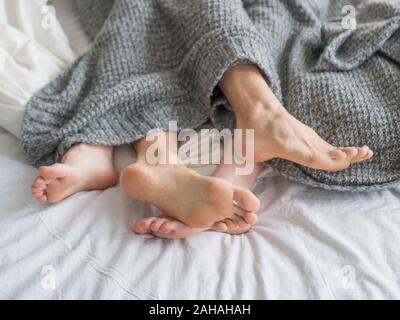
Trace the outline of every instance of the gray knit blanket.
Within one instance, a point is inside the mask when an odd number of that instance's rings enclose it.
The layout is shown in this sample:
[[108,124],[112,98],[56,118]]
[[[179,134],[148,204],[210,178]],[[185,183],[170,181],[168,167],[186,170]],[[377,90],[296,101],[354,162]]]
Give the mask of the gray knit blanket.
[[270,161],[271,165],[282,174],[296,181],[314,186],[342,190],[360,190],[391,186],[400,180],[400,0],[164,0],[82,0],[75,3],[88,35],[93,39],[93,47],[63,73],[33,96],[27,105],[22,130],[22,145],[29,161],[36,166],[57,162],[72,145],[81,142],[105,145],[119,145],[129,143],[145,136],[153,128],[168,129],[169,120],[177,120],[179,128],[197,128],[210,118],[217,128],[234,128],[234,117],[226,100],[218,88],[218,82],[229,67],[237,63],[254,63],[263,71],[273,90],[291,114],[314,129],[327,141],[338,146],[370,146],[376,154],[372,160],[354,165],[342,172],[332,173],[311,169],[280,159]]

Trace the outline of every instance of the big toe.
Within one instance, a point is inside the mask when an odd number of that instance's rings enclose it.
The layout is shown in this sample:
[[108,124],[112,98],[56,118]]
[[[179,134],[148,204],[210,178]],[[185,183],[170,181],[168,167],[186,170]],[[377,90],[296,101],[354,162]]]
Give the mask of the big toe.
[[356,148],[358,149],[358,153],[356,157],[353,159],[353,163],[356,163],[368,160],[369,159],[372,157],[373,153],[369,148],[368,146],[364,146],[360,148]]
[[34,190],[33,189],[32,194],[37,200],[41,202],[45,202],[47,201],[47,197],[45,191],[43,190]]
[[41,202],[45,202],[47,201],[46,190],[46,181],[40,176],[34,180],[34,181],[31,187],[31,191],[33,196],[39,201]]
[[254,212],[258,210],[260,206],[260,202],[258,198],[250,191],[244,188],[235,187],[233,195],[233,203],[234,207],[239,208],[247,212]]
[[370,150],[368,146],[365,146],[361,147],[344,147],[339,149],[344,152],[347,156],[351,163],[356,163],[361,162],[367,160],[371,158],[373,154],[371,150]]
[[179,221],[167,220],[160,226],[158,232],[162,233],[167,234],[175,232],[178,229],[179,225]]
[[215,223],[211,228],[211,230],[218,232],[222,232],[222,233],[227,231],[228,229],[227,224],[223,221],[219,221]]
[[[194,234],[198,233],[203,230],[202,229],[192,228],[185,224],[179,221],[173,220],[172,220],[165,222],[160,228],[159,232],[161,232],[164,236],[164,238],[173,239],[179,239],[187,237]],[[162,235],[157,235],[160,236]]]
[[245,220],[245,221],[247,224],[252,225],[256,224],[258,219],[257,215],[253,212],[247,212],[240,216]]
[[150,218],[145,218],[140,220],[132,221],[129,224],[132,230],[133,231],[138,234],[142,234],[149,233],[150,231],[150,226],[152,223],[156,218],[154,217],[148,217]]

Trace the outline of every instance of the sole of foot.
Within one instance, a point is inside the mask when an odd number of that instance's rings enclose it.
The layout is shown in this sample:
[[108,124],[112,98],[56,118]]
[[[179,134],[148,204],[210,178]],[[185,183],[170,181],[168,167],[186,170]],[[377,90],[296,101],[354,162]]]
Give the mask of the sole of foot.
[[256,218],[254,212],[259,208],[259,200],[248,190],[237,187],[219,178],[203,176],[182,165],[149,165],[145,163],[136,163],[127,167],[121,174],[121,188],[129,195],[135,199],[155,205],[164,214],[170,218],[177,220],[192,228],[205,229],[209,228],[216,222],[238,215],[252,223]]
[[114,185],[117,181],[117,175],[112,162],[112,158],[109,151],[104,151],[102,147],[94,146],[79,145],[71,148],[66,154],[63,163],[57,163],[50,166],[43,166],[39,168],[39,174],[32,184],[31,189],[32,195],[39,201],[45,203],[55,203],[60,201],[75,193],[86,190],[104,189]]

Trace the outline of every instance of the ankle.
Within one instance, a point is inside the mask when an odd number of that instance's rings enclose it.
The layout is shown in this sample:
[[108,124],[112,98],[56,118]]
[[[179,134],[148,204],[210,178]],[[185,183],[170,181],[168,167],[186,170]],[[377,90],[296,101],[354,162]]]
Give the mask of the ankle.
[[261,121],[265,123],[271,122],[284,117],[288,114],[287,110],[279,104],[277,105],[259,101],[247,105],[247,107],[242,107],[238,109],[234,110],[235,116],[238,123],[257,123]]
[[261,115],[265,120],[265,116],[271,117],[272,119],[286,114],[287,112],[278,99],[274,94],[265,80],[260,70],[256,67],[252,65],[239,65],[232,68],[226,72],[220,84],[221,88],[231,105],[236,116],[237,120],[255,120]]

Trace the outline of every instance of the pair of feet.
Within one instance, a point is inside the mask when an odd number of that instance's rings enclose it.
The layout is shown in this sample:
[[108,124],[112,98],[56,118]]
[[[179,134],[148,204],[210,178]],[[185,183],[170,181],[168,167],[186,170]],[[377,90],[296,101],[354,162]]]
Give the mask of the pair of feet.
[[[249,190],[252,184],[261,170],[261,166],[257,166],[251,176],[235,176],[236,165],[220,165],[211,177],[203,176],[181,164],[161,165],[149,165],[143,157],[146,147],[138,151],[138,161],[125,169],[121,175],[121,186],[124,191],[134,198],[157,206],[163,212],[163,217],[151,217],[130,222],[133,231],[139,234],[151,233],[157,237],[175,239],[186,237],[207,230],[211,230],[233,234],[240,234],[248,231],[257,220],[256,212],[259,207],[259,200]],[[39,174],[32,186],[32,193],[40,202],[56,203],[75,193],[85,190],[103,189],[115,185],[117,181],[117,174],[112,163],[112,148],[108,147],[80,144],[71,148],[66,154],[62,163],[40,167]]]
[[[166,216],[159,218],[155,217],[142,219],[131,223],[131,228],[137,233],[151,233],[160,237],[173,239],[185,237],[207,229],[234,234],[246,232],[257,219],[255,213],[259,206],[259,201],[249,190],[260,169],[258,165],[250,176],[235,176],[235,165],[220,165],[212,177],[204,177],[180,164],[170,165],[151,165],[146,162],[145,155],[149,145],[143,139],[136,144],[138,161],[125,169],[121,176],[121,188],[133,198],[150,203],[158,207]],[[254,129],[254,162],[260,163],[276,158],[283,158],[311,168],[329,171],[337,171],[345,169],[352,164],[370,159],[374,155],[367,146],[359,147],[336,147],[323,140],[316,132],[290,115],[274,95],[257,68],[250,65],[238,65],[227,71],[220,83],[220,87],[231,104],[234,111],[239,129]],[[79,191],[106,188],[115,184],[118,178],[112,163],[112,147],[80,145],[71,148],[67,153],[62,163],[40,168],[38,176],[32,186],[32,193],[39,201],[52,203],[57,202]],[[167,152],[173,152],[175,157],[176,151],[163,150]]]
[[[139,161],[127,167],[121,174],[121,188],[132,197],[155,205],[164,213],[164,217],[152,217],[130,222],[131,229],[138,234],[151,233],[158,237],[172,239],[187,237],[205,230],[211,230],[233,234],[246,233],[257,220],[256,212],[259,207],[259,201],[249,190],[261,170],[261,165],[256,165],[252,174],[248,176],[236,176],[236,165],[219,165],[212,177],[202,176],[181,164],[167,165],[151,165],[139,159]],[[112,148],[108,147],[79,144],[69,150],[61,163],[39,168],[39,174],[32,186],[32,193],[41,202],[55,203],[73,194],[84,190],[103,189],[115,185],[118,178],[112,162]],[[289,125],[294,121],[294,126],[300,124],[288,114],[288,120],[281,115],[272,126],[265,125],[265,134],[269,142],[262,151],[255,154],[257,158],[274,151],[267,148],[280,143],[281,156],[311,167],[328,170],[344,168],[352,163],[371,158],[372,152],[367,148],[332,148],[308,128],[295,128]],[[272,127],[273,132],[278,132],[279,123],[286,127],[287,141],[280,135],[274,135],[267,130]],[[256,135],[255,140],[257,145],[264,140]],[[295,146],[290,142],[298,138],[298,142]],[[304,133],[303,137],[298,137],[299,130]],[[290,136],[291,132],[296,132],[296,136]]]

